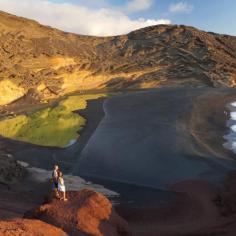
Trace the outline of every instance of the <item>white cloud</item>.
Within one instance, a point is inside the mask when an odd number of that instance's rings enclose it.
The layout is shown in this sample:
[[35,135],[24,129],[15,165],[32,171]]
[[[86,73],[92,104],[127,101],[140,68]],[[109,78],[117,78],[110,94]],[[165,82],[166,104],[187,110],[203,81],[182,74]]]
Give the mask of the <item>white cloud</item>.
[[150,8],[153,2],[152,0],[132,0],[128,2],[126,6],[127,11],[131,12],[135,12],[145,10]]
[[125,13],[118,9],[109,7],[105,8],[93,9],[80,5],[69,3],[57,3],[46,0],[0,0],[0,9],[7,12],[17,15],[37,20],[41,23],[47,25],[67,31],[81,34],[102,36],[124,34],[136,29],[158,24],[170,24],[170,21],[165,19],[130,19]]
[[193,5],[189,4],[185,2],[179,2],[177,3],[171,4],[169,7],[169,11],[172,13],[188,13],[192,12],[193,8]]

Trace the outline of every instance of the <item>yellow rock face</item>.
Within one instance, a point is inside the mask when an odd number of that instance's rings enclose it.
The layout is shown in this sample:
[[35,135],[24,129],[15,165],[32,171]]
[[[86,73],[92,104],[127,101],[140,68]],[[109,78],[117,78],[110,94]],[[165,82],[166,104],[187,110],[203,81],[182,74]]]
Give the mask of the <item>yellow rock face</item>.
[[0,105],[5,105],[10,103],[25,95],[27,91],[26,91],[22,88],[21,88],[16,84],[7,79],[5,80],[0,81]]
[[51,59],[51,68],[55,69],[56,70],[62,67],[66,67],[68,66],[75,65],[76,63],[74,59],[75,58],[63,57],[55,57]]

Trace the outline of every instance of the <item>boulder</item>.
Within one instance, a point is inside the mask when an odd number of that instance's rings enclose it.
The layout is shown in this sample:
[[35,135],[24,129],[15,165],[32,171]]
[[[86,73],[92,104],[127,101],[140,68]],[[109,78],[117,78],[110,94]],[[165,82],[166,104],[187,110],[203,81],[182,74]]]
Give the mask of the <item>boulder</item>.
[[4,184],[8,184],[16,182],[20,180],[21,180],[25,173],[25,169],[20,165],[17,162],[11,154],[7,154],[0,152],[0,183]]
[[81,191],[73,191],[67,192],[68,202],[61,201],[57,199],[53,199],[49,202],[27,213],[24,217],[31,218],[35,218],[56,226],[62,229],[70,235],[79,235],[110,236],[129,235],[129,230],[127,222],[120,217],[115,211],[110,201],[105,197],[101,194],[91,190],[85,189]]

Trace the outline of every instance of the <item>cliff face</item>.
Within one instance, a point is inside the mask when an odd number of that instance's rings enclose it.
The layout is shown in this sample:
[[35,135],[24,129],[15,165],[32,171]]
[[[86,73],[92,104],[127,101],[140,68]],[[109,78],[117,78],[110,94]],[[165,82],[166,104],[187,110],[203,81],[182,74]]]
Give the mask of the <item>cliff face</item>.
[[[71,191],[67,192],[68,201],[66,202],[56,199],[52,199],[36,208],[26,212],[24,219],[12,218],[7,218],[7,221],[3,221],[0,216],[0,235],[3,236],[47,236],[83,236],[87,235],[96,236],[126,236],[131,235],[131,231],[127,222],[117,214],[110,201],[106,197],[101,194],[91,190],[85,189],[79,191]],[[19,210],[19,205],[15,205],[16,209]]]
[[35,100],[46,100],[57,97],[73,91],[94,89],[98,90],[106,88],[113,89],[127,89],[152,88],[167,85],[178,85],[197,86],[202,85],[232,87],[236,85],[236,37],[204,32],[191,27],[170,25],[160,25],[146,28],[132,32],[127,35],[112,37],[97,37],[81,36],[64,32],[38,24],[37,22],[14,16],[0,11],[0,105],[7,104],[29,93]]

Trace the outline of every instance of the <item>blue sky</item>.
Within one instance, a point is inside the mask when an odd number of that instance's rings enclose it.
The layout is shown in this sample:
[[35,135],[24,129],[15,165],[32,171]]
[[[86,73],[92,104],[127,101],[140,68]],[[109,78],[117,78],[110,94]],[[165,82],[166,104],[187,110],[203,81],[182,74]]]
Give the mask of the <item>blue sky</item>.
[[179,24],[190,25],[207,31],[211,31],[226,34],[236,35],[236,0],[185,0],[181,1],[175,0],[20,0],[0,0],[0,9],[18,15],[34,19],[43,24],[49,25],[63,30],[81,34],[98,35],[110,35],[123,34],[139,28],[161,23],[168,24]]

